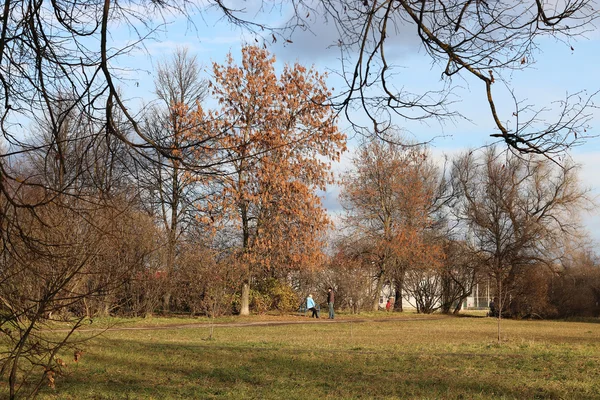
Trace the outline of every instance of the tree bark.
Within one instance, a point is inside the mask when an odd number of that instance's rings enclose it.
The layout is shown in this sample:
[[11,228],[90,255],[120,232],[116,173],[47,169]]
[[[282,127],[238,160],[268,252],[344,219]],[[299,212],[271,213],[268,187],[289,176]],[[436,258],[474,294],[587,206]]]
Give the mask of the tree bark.
[[374,311],[378,311],[379,309],[379,298],[380,298],[384,280],[383,278],[384,274],[382,270],[381,272],[378,273],[377,278],[376,277],[377,281],[375,292],[374,300],[372,310]]
[[395,298],[394,311],[401,312],[403,312],[403,273],[402,276],[396,278],[394,282],[395,290]]
[[246,281],[244,281],[242,286],[241,301],[240,315],[247,316],[250,314],[249,309],[249,283],[246,279]]

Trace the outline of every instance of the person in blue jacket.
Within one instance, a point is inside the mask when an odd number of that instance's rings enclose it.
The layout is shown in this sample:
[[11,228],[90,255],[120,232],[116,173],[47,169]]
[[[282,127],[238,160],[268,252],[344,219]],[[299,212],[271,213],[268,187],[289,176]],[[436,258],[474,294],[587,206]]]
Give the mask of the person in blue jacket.
[[311,317],[316,318],[314,317],[319,318],[318,309],[317,311],[316,306],[311,294],[309,294],[306,300],[306,304],[307,310],[313,311]]
[[334,301],[335,297],[332,286],[328,288],[327,301],[329,309],[329,319],[334,319]]

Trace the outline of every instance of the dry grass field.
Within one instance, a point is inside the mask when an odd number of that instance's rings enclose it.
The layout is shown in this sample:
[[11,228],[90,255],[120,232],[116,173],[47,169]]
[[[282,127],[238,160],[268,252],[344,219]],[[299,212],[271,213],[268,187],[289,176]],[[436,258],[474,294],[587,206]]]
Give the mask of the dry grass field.
[[[159,319],[126,322],[111,321],[113,329],[76,346],[84,353],[78,363],[73,362],[72,350],[62,356],[71,360],[60,375],[56,375],[56,389],[45,387],[40,394],[41,399],[384,399],[600,399],[600,322],[521,321],[502,320],[503,341],[498,344],[496,320],[491,318],[381,314],[341,315],[334,322],[295,316],[259,316],[218,320],[213,324],[203,320],[177,319]],[[81,338],[95,335],[94,330],[80,333]]]

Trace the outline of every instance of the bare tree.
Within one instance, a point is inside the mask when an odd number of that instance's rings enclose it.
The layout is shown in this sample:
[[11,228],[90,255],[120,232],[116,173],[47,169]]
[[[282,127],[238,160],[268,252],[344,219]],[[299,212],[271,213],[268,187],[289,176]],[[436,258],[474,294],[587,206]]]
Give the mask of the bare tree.
[[[559,107],[557,120],[546,123],[541,119],[544,106],[535,108],[515,99],[512,115],[500,115],[494,96],[494,84],[513,71],[528,68],[533,64],[540,39],[551,37],[570,45],[571,41],[591,31],[599,14],[596,0],[580,0],[564,2],[545,2],[534,0],[493,3],[478,0],[436,1],[380,0],[367,1],[337,0],[274,2],[278,7],[258,7],[259,14],[277,10],[290,11],[288,23],[280,27],[269,27],[245,12],[245,7],[232,7],[219,0],[211,0],[198,5],[183,1],[98,2],[69,0],[47,4],[40,1],[12,0],[4,3],[0,36],[0,129],[5,140],[14,145],[24,145],[18,133],[24,121],[36,119],[40,110],[47,109],[65,96],[74,100],[69,107],[77,113],[97,121],[106,127],[103,135],[112,135],[132,147],[154,146],[167,157],[177,156],[147,136],[139,126],[138,109],[129,106],[117,87],[125,77],[116,66],[118,58],[144,46],[144,42],[174,15],[192,16],[209,8],[219,10],[224,17],[222,21],[251,31],[265,40],[291,34],[298,29],[310,29],[317,15],[335,24],[340,35],[332,40],[340,47],[343,62],[340,73],[346,79],[347,89],[336,102],[350,117],[356,105],[364,108],[374,124],[374,134],[382,134],[392,122],[390,117],[393,113],[411,120],[431,117],[442,118],[456,114],[447,107],[455,76],[472,77],[482,84],[481,98],[488,102],[491,116],[498,129],[497,136],[518,151],[552,154],[586,136],[586,126],[590,116],[585,109],[594,105],[584,93],[570,95]],[[400,89],[386,50],[397,43],[401,35],[413,35],[418,40],[433,62],[441,66],[444,79],[439,92],[409,93]],[[128,29],[132,36],[125,46],[118,46],[109,31],[118,24]],[[116,110],[122,113],[137,137],[129,138],[121,132],[114,118]],[[10,176],[2,163],[4,179]]]
[[[175,271],[178,245],[187,225],[195,222],[196,203],[202,192],[198,190],[198,180],[194,171],[187,166],[197,164],[198,147],[207,144],[189,140],[188,130],[196,128],[188,123],[186,114],[197,107],[206,96],[208,87],[207,82],[200,78],[200,67],[195,56],[189,56],[187,49],[178,49],[169,61],[159,62],[155,83],[155,91],[161,104],[152,108],[151,112],[147,114],[143,129],[146,135],[163,149],[168,149],[170,157],[165,157],[162,151],[152,148],[147,151],[147,159],[143,160],[144,170],[140,175],[140,184],[145,194],[145,199],[154,214],[158,217],[166,236],[166,256],[164,272],[167,276],[163,302],[163,309],[168,312],[170,303],[172,275]],[[205,155],[203,162],[209,157]],[[202,173],[209,173],[204,169]]]
[[[121,284],[129,269],[140,264],[151,249],[142,243],[135,218],[135,194],[122,190],[128,180],[115,184],[114,180],[122,177],[117,171],[126,168],[119,158],[124,152],[114,142],[98,140],[103,128],[84,118],[77,118],[69,105],[74,100],[62,98],[61,102],[43,111],[47,122],[36,127],[37,137],[27,153],[3,159],[5,168],[15,180],[2,178],[0,196],[1,233],[2,237],[0,279],[0,339],[3,349],[0,355],[0,376],[8,378],[8,394],[11,399],[20,394],[35,395],[43,383],[54,384],[54,376],[63,365],[57,356],[61,350],[70,346],[72,333],[94,314],[106,313],[113,298],[110,294]],[[70,321],[69,332],[62,337],[54,336],[45,329],[53,321]],[[132,244],[131,237],[139,238]]]
[[[26,198],[37,207],[14,207],[6,197],[0,197],[2,220],[2,243],[0,277],[0,340],[2,347],[0,354],[0,378],[8,378],[9,397],[13,399],[19,394],[35,394],[44,383],[54,384],[52,377],[63,367],[59,357],[64,348],[72,348],[71,334],[97,313],[104,313],[113,299],[111,293],[122,284],[130,269],[143,263],[144,259],[152,250],[141,241],[140,224],[124,199],[100,200],[86,196],[58,196],[28,185],[13,188],[15,198]],[[48,327],[57,321],[68,321],[68,332],[61,336],[48,331]]]
[[[531,157],[525,159],[509,154],[500,153],[493,147],[478,155],[472,151],[454,161],[452,173],[456,192],[460,197],[460,203],[455,207],[459,216],[473,235],[474,244],[479,250],[484,269],[495,282],[500,317],[507,307],[513,285],[519,274],[531,266],[544,265],[552,269],[565,250],[565,237],[577,235],[579,227],[577,214],[586,203],[585,192],[578,185],[575,165],[556,169],[548,160]],[[498,340],[500,340],[500,323],[498,329]]]
[[405,286],[405,290],[409,296],[408,298],[414,300],[414,305],[418,313],[430,314],[437,310],[441,306],[442,286],[441,281],[443,276],[439,272],[439,266],[427,267],[422,267],[412,268],[407,271],[404,282]]
[[[127,107],[126,100],[119,91],[118,84],[125,79],[122,68],[116,67],[118,58],[144,48],[144,41],[150,38],[174,15],[190,16],[194,12],[201,12],[210,6],[222,10],[226,21],[251,29],[263,26],[242,19],[243,11],[225,5],[219,0],[212,0],[200,6],[184,1],[167,1],[143,0],[139,2],[94,1],[90,0],[76,1],[69,0],[47,4],[40,0],[31,1],[13,0],[4,3],[0,35],[0,122],[4,138],[14,144],[24,144],[16,133],[20,126],[18,118],[36,119],[39,111],[48,108],[65,96],[73,99],[70,108],[90,119],[97,119],[106,125],[105,135],[115,135],[131,146],[139,148],[154,143],[139,127],[136,111]],[[116,109],[123,114],[139,137],[134,139],[124,136],[113,119]],[[119,46],[109,30],[117,26],[129,29],[130,39],[125,45]]]

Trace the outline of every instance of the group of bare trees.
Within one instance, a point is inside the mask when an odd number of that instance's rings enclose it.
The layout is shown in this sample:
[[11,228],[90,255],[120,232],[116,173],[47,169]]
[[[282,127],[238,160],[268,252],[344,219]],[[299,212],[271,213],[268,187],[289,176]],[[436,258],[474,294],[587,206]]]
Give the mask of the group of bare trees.
[[[437,167],[424,147],[416,145],[402,147],[379,140],[372,140],[359,149],[354,160],[354,168],[343,179],[341,196],[345,211],[336,248],[338,262],[350,265],[361,264],[369,275],[356,277],[375,290],[369,295],[376,311],[383,284],[390,286],[397,310],[402,310],[402,298],[409,299],[418,311],[428,313],[439,309],[445,312],[458,312],[464,300],[473,293],[474,285],[483,280],[494,282],[493,292],[500,315],[504,313],[519,316],[550,316],[568,313],[566,307],[558,305],[554,291],[582,266],[589,270],[590,266],[572,260],[581,258],[578,254],[586,252],[586,243],[580,220],[580,213],[592,203],[578,181],[576,166],[566,164],[560,167],[548,159],[530,156],[519,156],[490,147],[484,150],[466,152],[447,163],[447,171]],[[591,296],[589,304],[593,304],[597,296]],[[348,279],[343,279],[341,286],[348,284]],[[586,313],[595,312],[592,306]]]

